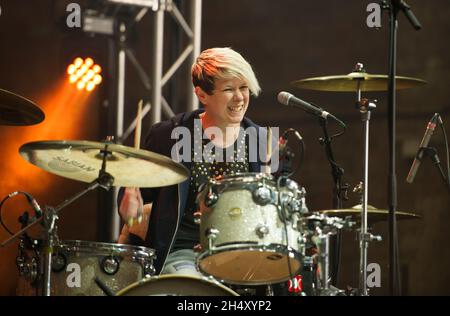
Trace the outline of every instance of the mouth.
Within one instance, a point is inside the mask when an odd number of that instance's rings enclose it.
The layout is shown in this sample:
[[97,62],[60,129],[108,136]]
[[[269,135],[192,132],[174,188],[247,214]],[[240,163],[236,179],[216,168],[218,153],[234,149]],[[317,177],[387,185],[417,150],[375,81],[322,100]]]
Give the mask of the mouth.
[[244,106],[243,105],[239,105],[237,106],[231,106],[227,107],[228,110],[233,113],[239,113],[243,110]]

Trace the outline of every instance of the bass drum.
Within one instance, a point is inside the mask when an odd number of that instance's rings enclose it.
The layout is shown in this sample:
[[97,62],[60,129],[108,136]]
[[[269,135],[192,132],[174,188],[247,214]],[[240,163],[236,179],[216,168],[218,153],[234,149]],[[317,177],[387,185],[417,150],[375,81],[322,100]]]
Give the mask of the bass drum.
[[118,296],[239,296],[236,292],[216,281],[210,278],[204,277],[197,277],[185,275],[173,275],[169,274],[167,275],[155,276],[144,279],[129,286],[117,293]]

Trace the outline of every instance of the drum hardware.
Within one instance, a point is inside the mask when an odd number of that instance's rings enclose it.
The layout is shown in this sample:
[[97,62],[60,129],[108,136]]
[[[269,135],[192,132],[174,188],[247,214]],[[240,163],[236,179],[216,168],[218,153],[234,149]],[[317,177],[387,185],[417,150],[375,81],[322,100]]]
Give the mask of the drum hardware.
[[218,229],[211,227],[213,228],[208,228],[205,232],[206,237],[208,240],[208,248],[211,253],[215,248],[214,244],[216,239],[220,232]]
[[193,214],[194,222],[195,224],[200,225],[201,221],[201,217],[202,213],[199,211],[195,211]]
[[[361,118],[364,124],[363,129],[364,145],[363,152],[364,150],[363,159],[363,176],[361,198],[362,205],[361,218],[361,228],[359,242],[360,240],[360,267],[359,286],[360,294],[364,296],[368,295],[367,278],[367,259],[369,242],[371,241],[378,240],[373,235],[368,233],[367,226],[368,189],[369,177],[369,136],[370,120],[372,111],[376,109],[376,104],[365,98],[361,98],[361,89],[358,84],[357,93],[357,101],[356,106],[361,114]],[[360,64],[361,68],[359,70],[360,72],[364,72],[362,64]]]
[[206,275],[210,275],[228,284],[257,285],[265,285],[286,280],[301,267],[298,241],[300,233],[296,228],[296,224],[286,220],[285,218],[292,218],[292,214],[285,215],[284,204],[291,204],[291,208],[300,213],[303,207],[302,202],[294,207],[292,201],[296,198],[304,198],[304,191],[292,184],[278,188],[276,183],[271,175],[255,173],[244,173],[231,176],[224,176],[209,181],[197,196],[198,204],[203,204],[209,192],[217,192],[217,202],[210,208],[200,213],[200,242],[203,249],[196,260],[200,271]]
[[116,257],[112,256],[107,256],[102,259],[101,262],[100,266],[103,272],[109,275],[113,275],[117,273],[119,269],[119,261]]
[[267,235],[269,234],[269,227],[265,224],[260,224],[256,227],[255,231],[259,238],[263,238]]
[[[367,295],[366,272],[368,242],[377,238],[367,233],[367,222],[368,162],[369,124],[371,111],[376,108],[375,102],[361,98],[361,91],[384,91],[388,90],[388,86],[393,87],[392,92],[396,89],[405,89],[414,87],[425,84],[426,81],[415,78],[398,76],[374,75],[366,73],[362,63],[357,63],[352,72],[346,75],[318,77],[297,80],[290,83],[297,88],[325,91],[348,92],[356,92],[357,96],[357,107],[361,114],[362,120],[364,124],[364,184],[361,213],[360,248],[360,281],[359,287],[361,295]],[[347,193],[348,185],[341,185],[339,182],[343,172],[342,169],[334,165],[334,159],[329,159],[333,170],[333,178],[335,182],[335,196],[333,202],[333,206],[337,211],[342,208],[342,199],[347,199]],[[340,262],[339,245],[339,235],[337,235],[338,239],[337,244],[337,257],[336,262]],[[329,138],[325,133],[324,144]],[[322,119],[321,125],[325,128],[325,123]],[[338,264],[334,273],[337,275]],[[330,150],[328,147],[327,154]]]
[[[330,267],[329,259],[330,249],[330,236],[335,235],[342,229],[350,229],[354,224],[349,217],[344,219],[336,217],[329,217],[323,214],[316,213],[306,217],[306,222],[304,224],[311,235],[310,239],[317,247],[317,255],[318,260],[317,264],[318,268],[315,277],[314,294],[321,296],[330,296],[341,295],[345,292],[334,287],[330,283],[331,280],[329,267]],[[311,288],[307,290],[311,292]]]
[[[33,283],[37,280],[38,276],[39,261],[38,257],[39,257],[36,249],[37,245],[30,245],[30,238],[24,235],[19,238],[18,254],[16,258],[16,265],[20,276],[24,278],[31,283]],[[33,256],[28,255],[26,250],[31,248],[33,251]]]
[[218,195],[217,192],[213,192],[211,188],[206,196],[204,201],[205,205],[205,206],[210,207],[214,206],[218,199]]
[[266,186],[262,186],[258,188],[253,192],[253,197],[255,202],[260,205],[267,205],[272,199],[273,198],[272,193],[269,188],[266,187]]
[[[51,285],[52,259],[54,255],[54,249],[60,245],[58,237],[56,224],[60,211],[88,192],[99,187],[108,190],[113,184],[117,186],[146,187],[161,186],[179,183],[187,178],[188,171],[181,165],[164,156],[147,151],[134,149],[108,142],[100,143],[81,141],[43,141],[24,144],[20,149],[20,153],[24,159],[37,166],[52,173],[68,178],[90,183],[87,188],[61,203],[56,207],[46,206],[43,216],[39,217],[5,241],[1,243],[0,247],[5,246],[17,237],[22,236],[32,227],[39,223],[43,225],[45,231],[42,280],[42,295],[51,296]],[[32,275],[33,265],[29,266],[25,264],[26,260],[23,254],[19,254],[18,263],[19,271]],[[104,272],[113,274],[117,263],[109,259],[103,262]],[[146,275],[154,272],[153,266],[147,264],[144,268]],[[149,170],[153,173],[158,173],[160,177],[150,176],[146,177],[141,173]],[[55,259],[58,268],[58,260],[64,259]],[[140,177],[136,176],[139,171]],[[138,180],[145,178],[148,180]],[[62,261],[60,265],[65,265]]]

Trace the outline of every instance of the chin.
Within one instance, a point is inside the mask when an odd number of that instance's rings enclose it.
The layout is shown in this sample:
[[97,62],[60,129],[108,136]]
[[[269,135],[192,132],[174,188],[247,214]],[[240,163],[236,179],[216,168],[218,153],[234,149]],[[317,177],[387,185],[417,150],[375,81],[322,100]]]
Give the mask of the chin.
[[241,123],[243,119],[243,114],[242,116],[230,118],[228,121],[229,121],[229,124],[239,124]]

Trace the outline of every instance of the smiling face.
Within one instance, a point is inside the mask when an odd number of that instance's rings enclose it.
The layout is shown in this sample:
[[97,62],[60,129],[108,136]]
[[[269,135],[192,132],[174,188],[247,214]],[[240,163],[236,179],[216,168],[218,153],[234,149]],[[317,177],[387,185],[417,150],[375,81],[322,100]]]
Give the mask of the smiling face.
[[195,91],[200,101],[205,107],[205,118],[213,125],[217,126],[223,130],[227,127],[234,127],[239,126],[247,110],[249,103],[249,98],[250,94],[248,85],[245,80],[238,78],[222,79],[215,79],[214,84],[214,89],[210,95],[203,91],[200,87],[196,87]]

